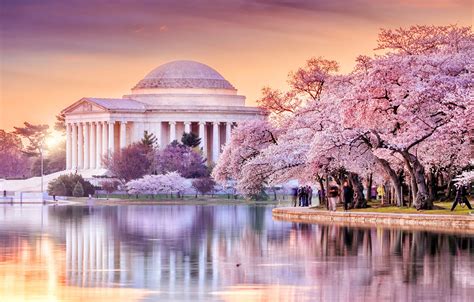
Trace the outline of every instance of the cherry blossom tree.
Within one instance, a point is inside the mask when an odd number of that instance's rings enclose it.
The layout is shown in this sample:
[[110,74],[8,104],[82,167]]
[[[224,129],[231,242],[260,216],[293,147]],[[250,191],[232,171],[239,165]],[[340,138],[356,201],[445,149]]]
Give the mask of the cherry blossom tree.
[[470,170],[472,171],[466,171],[462,173],[462,174],[455,178],[455,182],[459,185],[468,185],[473,182],[474,182],[474,170]]
[[194,178],[205,177],[209,175],[208,169],[205,164],[205,160],[201,155],[190,147],[176,142],[170,144],[165,148],[157,152],[156,159],[156,171],[159,173],[164,173],[176,171],[185,178]]
[[[199,178],[192,181],[192,185],[195,190],[203,195],[204,195],[214,190],[214,189],[216,185],[215,181],[211,178],[209,177],[202,177],[204,178]],[[197,194],[196,192],[196,196],[197,198]]]
[[190,187],[188,182],[176,172],[168,172],[170,173],[155,175],[146,175],[141,178],[132,180],[126,183],[126,187],[128,194],[149,194],[154,195],[162,193],[167,194],[171,194],[176,193],[181,194]]
[[[417,209],[428,209],[432,207],[432,200],[428,193],[424,167],[417,152],[420,144],[429,139],[437,140],[444,132],[462,128],[473,123],[467,117],[468,108],[472,106],[473,101],[469,96],[469,91],[473,81],[472,75],[469,71],[470,58],[473,54],[473,38],[470,30],[454,27],[443,28],[431,27],[414,27],[395,31],[382,31],[379,37],[379,48],[395,51],[372,59],[364,58],[363,63],[352,75],[352,91],[347,94],[343,102],[343,119],[346,126],[365,130],[374,149],[387,149],[401,156],[411,177],[413,190],[417,193],[414,204]],[[419,44],[407,49],[410,43]],[[418,36],[425,37],[422,39],[412,38]]]
[[417,209],[430,209],[434,198],[429,193],[426,177],[427,169],[438,168],[457,170],[466,164],[469,152],[467,137],[468,130],[473,128],[473,101],[469,93],[472,88],[473,80],[470,62],[473,55],[473,38],[470,28],[452,27],[415,26],[407,29],[381,30],[378,49],[388,51],[373,58],[361,55],[354,70],[346,75],[336,75],[337,63],[319,58],[308,61],[305,67],[290,75],[290,89],[286,92],[265,88],[259,103],[261,107],[270,112],[270,122],[257,121],[249,122],[234,130],[236,135],[226,147],[213,175],[218,182],[224,182],[231,178],[236,178],[238,189],[245,194],[257,193],[264,185],[295,179],[307,181],[321,180],[331,175],[337,180],[342,170],[360,193],[363,175],[371,175],[380,182],[389,180],[395,190],[397,203],[402,206],[401,177],[406,172],[410,177],[415,198],[414,205]]
[[227,143],[223,151],[217,164],[214,168],[212,174],[213,178],[219,183],[225,185],[226,182],[232,179],[237,179],[237,189],[246,194],[252,194],[260,192],[262,190],[266,176],[264,171],[250,171],[247,167],[249,162],[258,157],[261,151],[270,145],[277,144],[278,132],[268,121],[255,120],[240,123],[233,131],[230,142]]
[[101,187],[107,194],[107,199],[109,198],[109,194],[110,194],[117,190],[120,184],[120,182],[116,180],[105,180],[100,183]]
[[118,152],[113,153],[110,157],[104,159],[105,167],[115,176],[125,182],[142,177],[142,176],[152,172],[154,164],[154,150],[140,143],[136,143],[128,146],[122,149]]

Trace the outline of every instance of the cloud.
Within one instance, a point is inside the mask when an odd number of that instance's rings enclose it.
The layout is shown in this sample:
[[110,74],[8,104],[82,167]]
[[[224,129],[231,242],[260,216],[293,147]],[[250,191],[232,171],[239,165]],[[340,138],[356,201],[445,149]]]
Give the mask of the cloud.
[[[307,15],[313,13],[339,13],[348,15],[368,17],[370,10],[360,4],[367,0],[353,0],[348,3],[342,0],[323,1],[319,0],[307,1],[298,0],[294,1],[271,1],[229,0],[223,1],[165,0],[159,1],[143,0],[137,1],[127,0],[117,1],[99,0],[93,1],[71,0],[44,0],[40,1],[30,0],[21,1],[11,0],[3,0],[0,12],[0,32],[3,42],[3,50],[15,50],[19,48],[26,48],[32,50],[45,50],[64,49],[79,50],[88,48],[110,50],[119,45],[123,47],[131,47],[140,43],[143,37],[135,34],[145,32],[149,35],[165,32],[172,26],[176,34],[189,32],[189,28],[205,30],[214,28],[218,23],[233,24],[242,28],[285,31],[289,23],[304,20],[312,21]],[[158,41],[164,37],[155,37]]]

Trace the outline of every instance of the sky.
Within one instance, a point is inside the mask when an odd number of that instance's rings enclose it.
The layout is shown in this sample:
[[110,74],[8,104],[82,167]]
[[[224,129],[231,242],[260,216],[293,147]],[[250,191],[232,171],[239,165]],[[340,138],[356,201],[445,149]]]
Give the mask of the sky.
[[320,56],[338,61],[342,72],[348,72],[353,68],[355,58],[360,54],[373,55],[379,28],[394,28],[420,24],[473,26],[473,3],[469,0],[294,0],[179,0],[66,0],[0,0],[0,128],[9,131],[25,122],[53,124],[57,114],[64,108],[83,97],[119,97],[130,92],[131,88],[151,70],[168,61],[184,59],[200,61],[216,69],[247,98],[246,105],[254,105],[264,85],[285,90],[288,73],[303,65],[308,58]]

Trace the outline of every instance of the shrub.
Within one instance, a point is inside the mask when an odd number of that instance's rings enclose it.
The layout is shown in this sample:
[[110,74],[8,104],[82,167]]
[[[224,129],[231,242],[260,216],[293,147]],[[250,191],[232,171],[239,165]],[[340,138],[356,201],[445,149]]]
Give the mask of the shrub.
[[156,161],[156,169],[158,174],[164,174],[175,171],[185,178],[194,178],[205,177],[209,175],[209,173],[205,164],[206,160],[197,152],[187,146],[173,142],[163,149],[157,152]]
[[52,188],[52,195],[61,196],[66,196],[67,194],[67,190],[65,184],[61,181],[57,181],[59,182],[55,182]]
[[83,190],[83,196],[87,196],[90,194],[94,194],[95,190],[91,183],[83,179],[81,175],[77,174],[71,174],[66,174],[62,175],[55,179],[50,182],[48,186],[48,193],[51,195],[59,195],[54,193],[54,188],[58,187],[60,182],[63,183],[67,193],[63,196],[73,196],[73,191],[77,183],[81,183]]
[[152,172],[154,164],[154,159],[155,155],[154,149],[140,143],[136,143],[123,148],[118,152],[113,153],[111,157],[105,159],[104,162],[107,169],[116,177],[125,182],[139,178]]
[[202,195],[204,195],[212,191],[214,188],[216,184],[214,180],[212,178],[208,177],[202,177],[204,178],[200,178],[193,180],[192,185],[196,190],[198,192]]
[[84,190],[82,184],[79,182],[77,182],[73,190],[72,195],[75,197],[83,197],[84,195]]
[[118,189],[119,183],[117,180],[104,180],[106,181],[102,181],[101,184],[102,189],[106,191],[107,193],[107,198],[108,198],[110,193],[111,193]]

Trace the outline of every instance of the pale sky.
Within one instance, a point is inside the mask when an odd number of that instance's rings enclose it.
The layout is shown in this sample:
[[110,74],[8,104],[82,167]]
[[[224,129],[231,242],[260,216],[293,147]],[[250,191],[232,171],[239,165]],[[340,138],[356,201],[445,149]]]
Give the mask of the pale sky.
[[305,63],[306,59],[317,55],[338,61],[343,72],[350,71],[357,56],[361,54],[373,55],[379,29],[422,24],[448,25],[453,24],[472,26],[473,8],[472,2],[467,0],[329,0],[296,0],[260,1],[238,0],[203,1],[101,0],[92,1],[80,0],[1,0],[0,8],[0,128],[10,130],[24,121],[52,124],[61,110],[82,97],[119,97],[130,92],[131,88],[151,70],[167,61],[183,59],[200,61],[216,69],[238,89],[240,94],[247,96],[247,104],[254,105],[263,86],[285,89],[287,74]]

